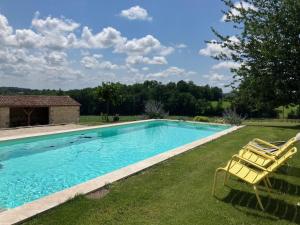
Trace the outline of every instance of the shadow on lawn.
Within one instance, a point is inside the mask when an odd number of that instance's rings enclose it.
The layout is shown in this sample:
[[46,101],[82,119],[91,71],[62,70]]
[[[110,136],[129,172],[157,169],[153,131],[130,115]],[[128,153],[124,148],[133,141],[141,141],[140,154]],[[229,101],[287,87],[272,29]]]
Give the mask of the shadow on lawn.
[[[250,215],[276,221],[277,219],[281,219],[289,221],[300,225],[300,207],[296,205],[292,205],[282,200],[276,199],[270,197],[260,196],[263,204],[266,210],[261,214],[261,210],[258,205],[256,197],[254,193],[247,192],[235,189],[231,189],[228,195],[224,198],[219,200],[224,202],[232,204],[234,207],[243,212]],[[249,209],[256,210],[257,213],[250,211],[244,210],[236,206],[245,207]]]
[[291,125],[285,125],[287,126],[278,125],[262,124],[264,123],[260,124],[247,124],[247,126],[263,127],[279,128],[288,129],[293,129],[298,130],[300,129],[300,125],[295,125],[297,124]]
[[290,183],[282,179],[278,179],[278,178],[271,177],[270,180],[272,186],[271,190],[275,190],[281,193],[283,193],[296,196],[300,196],[300,186],[295,184]]
[[300,177],[300,168],[291,166],[283,165],[285,166],[283,166],[278,170],[275,172],[278,174],[287,175],[289,176]]

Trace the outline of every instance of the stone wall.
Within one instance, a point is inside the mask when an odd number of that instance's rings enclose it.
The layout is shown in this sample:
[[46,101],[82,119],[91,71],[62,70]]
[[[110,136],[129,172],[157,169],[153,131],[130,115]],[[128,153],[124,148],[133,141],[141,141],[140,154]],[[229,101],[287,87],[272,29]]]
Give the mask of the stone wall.
[[79,106],[51,106],[53,107],[49,107],[49,123],[52,124],[71,123],[77,123],[79,122],[80,108]]
[[0,107],[0,128],[5,128],[9,127],[10,119],[10,112],[8,107]]

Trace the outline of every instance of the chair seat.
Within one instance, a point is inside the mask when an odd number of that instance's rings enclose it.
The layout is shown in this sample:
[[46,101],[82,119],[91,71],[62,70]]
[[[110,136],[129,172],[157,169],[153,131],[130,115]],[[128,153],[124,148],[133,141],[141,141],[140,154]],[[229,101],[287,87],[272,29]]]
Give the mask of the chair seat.
[[[231,165],[230,162],[225,166],[224,170],[228,171],[229,173],[237,177],[250,184],[256,184],[261,181],[261,179],[265,176],[265,172],[263,171],[259,171],[251,168],[242,163],[239,162],[235,160],[232,160]],[[229,171],[228,169],[230,163],[230,166]]]

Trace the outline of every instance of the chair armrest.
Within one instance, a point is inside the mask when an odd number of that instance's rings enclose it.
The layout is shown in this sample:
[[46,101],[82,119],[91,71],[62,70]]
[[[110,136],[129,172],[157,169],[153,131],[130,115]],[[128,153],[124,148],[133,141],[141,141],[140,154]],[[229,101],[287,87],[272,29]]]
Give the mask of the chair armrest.
[[268,146],[272,148],[280,149],[279,148],[279,147],[270,143],[260,139],[256,138],[252,141],[255,142],[260,143]]
[[273,142],[269,142],[272,144],[277,146],[278,147],[279,147],[287,142],[288,141],[277,141]]

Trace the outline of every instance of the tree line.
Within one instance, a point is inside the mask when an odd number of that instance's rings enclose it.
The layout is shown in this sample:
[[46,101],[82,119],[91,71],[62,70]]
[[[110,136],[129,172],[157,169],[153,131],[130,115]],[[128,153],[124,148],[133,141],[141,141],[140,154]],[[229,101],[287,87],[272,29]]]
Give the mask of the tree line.
[[[215,87],[210,87],[209,85],[199,86],[192,82],[179,81],[178,83],[170,82],[166,84],[156,81],[145,81],[144,83],[126,84],[107,82],[109,83],[103,83],[99,86],[94,88],[89,88],[69,90],[65,91],[61,90],[36,90],[17,88],[0,88],[0,94],[23,94],[27,95],[31,94],[38,95],[69,95],[81,104],[81,115],[99,115],[102,113],[106,113],[108,108],[110,114],[131,115],[139,115],[144,113],[146,101],[153,100],[162,103],[166,112],[167,112],[171,115],[193,116],[197,115],[218,116],[222,115],[223,110],[222,105],[223,92],[221,88]],[[214,105],[210,103],[214,101],[218,103]]]

